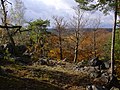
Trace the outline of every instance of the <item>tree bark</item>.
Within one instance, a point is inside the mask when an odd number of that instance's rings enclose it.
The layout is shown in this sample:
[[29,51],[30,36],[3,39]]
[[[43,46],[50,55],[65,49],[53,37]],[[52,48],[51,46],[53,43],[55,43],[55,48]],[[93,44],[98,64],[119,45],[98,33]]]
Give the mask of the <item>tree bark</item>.
[[59,43],[60,55],[60,60],[63,60],[63,55],[62,44],[61,31],[60,29],[59,32]]
[[74,57],[74,63],[76,63],[78,58],[78,50],[79,42],[79,38],[77,38],[76,47],[75,46],[75,50],[74,54],[75,52]]
[[93,45],[94,57],[96,57],[96,33],[95,35],[96,30],[93,30]]
[[117,22],[117,11],[118,5],[117,4],[118,0],[115,0],[116,5],[115,6],[114,20],[114,24],[112,32],[112,37],[111,50],[111,77],[113,77],[115,72],[114,69],[115,59],[114,58],[115,44],[115,34]]
[[9,29],[7,26],[7,12],[5,6],[5,1],[1,0],[1,4],[2,4],[4,19],[3,17],[3,24],[6,30],[10,40],[12,45],[13,45],[14,48],[15,46],[14,40],[10,34]]

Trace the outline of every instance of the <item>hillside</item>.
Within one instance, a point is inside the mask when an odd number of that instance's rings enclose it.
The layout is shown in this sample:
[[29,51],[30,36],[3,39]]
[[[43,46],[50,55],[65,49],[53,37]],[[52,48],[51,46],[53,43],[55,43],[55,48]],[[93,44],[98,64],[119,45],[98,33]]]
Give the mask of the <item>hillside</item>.
[[24,66],[13,64],[5,65],[1,66],[0,81],[0,90],[49,90],[47,89],[52,90],[85,90],[85,84],[86,86],[89,82],[89,79],[86,73],[76,72],[78,71],[73,70],[74,64],[72,64],[65,62],[56,62],[55,60],[56,65],[49,66],[47,65],[40,65],[36,64],[28,66]]
[[107,88],[111,88],[113,84],[117,88],[112,90],[117,90],[115,89],[119,88],[120,82],[115,80],[113,80],[112,84],[108,83],[109,81],[109,64],[108,62],[103,62],[106,63],[105,66],[101,66],[102,70],[98,70],[100,69],[95,66],[92,66],[92,60],[89,62],[87,62],[83,61],[77,64],[65,62],[66,61],[59,61],[53,60],[41,59],[36,62],[35,62],[31,65],[25,65],[21,63],[17,64],[16,64],[13,62],[9,61],[9,65],[8,63],[1,66],[0,71],[0,90],[87,90],[87,88],[91,85],[95,85],[95,90],[101,88],[100,90],[104,90],[103,87],[104,85],[105,90],[110,90]]

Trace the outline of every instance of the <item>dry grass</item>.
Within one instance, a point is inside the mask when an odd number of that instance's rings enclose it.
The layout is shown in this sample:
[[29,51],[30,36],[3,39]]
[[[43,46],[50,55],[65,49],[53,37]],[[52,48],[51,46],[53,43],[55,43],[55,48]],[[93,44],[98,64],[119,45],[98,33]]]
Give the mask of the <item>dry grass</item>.
[[[43,87],[44,86],[39,86],[38,87],[39,83],[47,84],[50,89],[51,90],[57,90],[53,88],[58,88],[58,89],[59,90],[65,89],[66,90],[84,90],[86,84],[87,85],[89,82],[89,78],[87,74],[85,73],[78,72],[73,70],[74,64],[66,63],[62,65],[51,66],[41,65],[33,66],[35,65],[30,66],[26,66],[24,67],[17,65],[11,65],[3,67],[2,67],[5,71],[7,74],[7,76],[13,76],[9,78],[11,79],[10,80],[5,76],[7,78],[1,77],[0,79],[8,79],[7,81],[9,82],[3,82],[1,83],[8,84],[10,82],[14,82],[11,84],[15,87],[16,86],[19,88],[23,88],[21,89],[15,89],[18,90],[48,90],[48,88],[44,89]],[[34,83],[33,86],[34,86],[35,84],[36,88],[42,87],[43,89],[24,89],[22,86],[23,81],[25,83],[27,88],[31,87],[31,85],[30,87],[28,82],[29,80],[31,84]],[[36,83],[37,81],[38,83],[38,84]],[[58,87],[62,87],[60,88]]]

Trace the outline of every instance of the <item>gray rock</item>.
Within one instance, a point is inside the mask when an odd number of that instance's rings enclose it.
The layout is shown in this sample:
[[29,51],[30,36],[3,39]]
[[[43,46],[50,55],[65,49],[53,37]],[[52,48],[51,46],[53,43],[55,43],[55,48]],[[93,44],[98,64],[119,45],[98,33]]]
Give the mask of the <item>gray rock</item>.
[[34,63],[35,67],[37,65],[48,65],[48,60],[46,59],[42,59],[44,58],[40,59],[36,62]]
[[6,51],[7,49],[9,53],[14,54],[14,52],[13,45],[10,43],[6,44],[4,44],[4,48]]
[[48,63],[47,59],[41,59],[40,61],[39,59],[39,64],[44,65],[48,65]]
[[93,90],[92,85],[88,85],[86,88],[86,90]]
[[86,88],[86,90],[109,90],[107,89],[103,86],[90,85],[89,84]]
[[120,90],[119,88],[112,87],[110,90]]
[[4,59],[5,54],[4,56],[4,54],[0,54],[0,59]]
[[99,70],[104,69],[106,69],[104,62],[101,60],[100,61],[98,57],[93,58],[90,62],[90,65],[95,67],[96,66],[100,67],[99,68]]
[[6,72],[3,68],[2,69],[0,65],[0,75],[2,75],[6,74]]
[[4,49],[4,45],[1,45],[0,47],[0,51],[3,51]]
[[28,48],[24,45],[17,45],[16,48],[19,53],[19,54],[23,55],[27,49]]
[[104,62],[105,66],[107,69],[110,68],[110,62]]
[[31,58],[26,56],[21,56],[23,57],[12,57],[15,61],[15,63],[22,65],[27,65],[32,63],[32,62]]

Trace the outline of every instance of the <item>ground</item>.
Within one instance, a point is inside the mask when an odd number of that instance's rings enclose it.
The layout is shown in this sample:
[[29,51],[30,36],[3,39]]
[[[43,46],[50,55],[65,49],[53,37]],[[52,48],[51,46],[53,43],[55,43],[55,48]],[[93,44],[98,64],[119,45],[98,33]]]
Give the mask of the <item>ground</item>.
[[85,90],[85,87],[88,83],[89,85],[89,78],[87,74],[82,72],[75,71],[73,68],[75,64],[73,64],[65,62],[59,62],[59,65],[54,65],[50,66],[46,65],[29,65],[23,66],[14,64],[4,65],[1,66],[0,83],[0,90]]

